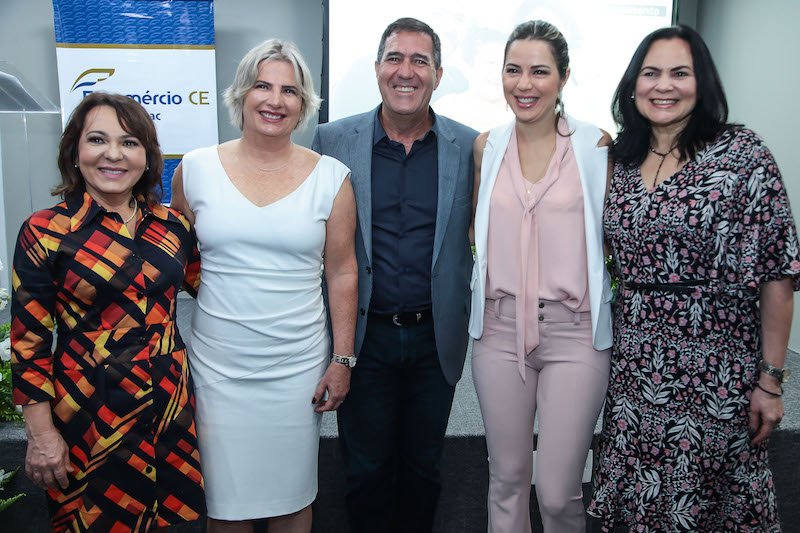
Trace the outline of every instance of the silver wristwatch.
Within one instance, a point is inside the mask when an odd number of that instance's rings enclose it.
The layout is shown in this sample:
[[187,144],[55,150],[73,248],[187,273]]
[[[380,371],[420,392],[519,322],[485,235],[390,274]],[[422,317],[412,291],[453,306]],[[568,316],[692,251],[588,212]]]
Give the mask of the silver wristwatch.
[[762,359],[759,364],[758,368],[760,372],[764,373],[776,379],[781,383],[786,383],[791,375],[791,371],[787,368],[779,368],[771,365]]
[[349,355],[343,355],[333,354],[332,359],[333,362],[341,364],[349,367],[350,368],[355,368],[357,361],[357,357],[355,354]]

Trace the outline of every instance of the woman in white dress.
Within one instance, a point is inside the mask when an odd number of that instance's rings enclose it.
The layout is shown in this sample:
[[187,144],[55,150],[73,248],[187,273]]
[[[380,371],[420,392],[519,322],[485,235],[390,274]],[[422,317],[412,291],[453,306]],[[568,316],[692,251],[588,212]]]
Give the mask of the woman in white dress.
[[[195,225],[201,252],[201,282],[191,332],[191,365],[196,387],[198,433],[202,468],[205,476],[209,532],[250,531],[254,519],[269,517],[269,531],[308,532],[311,527],[311,505],[317,493],[317,461],[321,412],[337,409],[348,393],[356,311],[357,270],[354,252],[355,206],[348,168],[336,160],[291,143],[291,133],[317,111],[319,103],[308,68],[293,43],[272,39],[253,48],[240,62],[234,82],[224,94],[232,122],[242,130],[242,138],[187,153],[173,177],[173,206],[181,210]],[[328,290],[332,343],[329,337],[321,286],[323,274]]]

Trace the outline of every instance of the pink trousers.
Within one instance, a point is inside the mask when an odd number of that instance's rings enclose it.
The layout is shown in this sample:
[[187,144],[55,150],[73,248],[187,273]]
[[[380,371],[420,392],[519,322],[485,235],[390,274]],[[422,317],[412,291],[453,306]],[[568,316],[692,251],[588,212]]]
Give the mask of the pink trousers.
[[531,487],[534,420],[538,414],[536,492],[545,533],[583,533],[585,529],[585,512],[582,500],[581,480],[596,421],[603,403],[609,376],[610,350],[596,351],[592,345],[590,313],[573,313],[561,303],[542,301],[538,310],[540,345],[526,356],[526,376],[524,382],[518,369],[515,334],[515,303],[512,296],[498,300],[486,300],[483,336],[473,344],[472,370],[485,428],[489,458],[488,529],[490,533],[531,533],[529,505]]

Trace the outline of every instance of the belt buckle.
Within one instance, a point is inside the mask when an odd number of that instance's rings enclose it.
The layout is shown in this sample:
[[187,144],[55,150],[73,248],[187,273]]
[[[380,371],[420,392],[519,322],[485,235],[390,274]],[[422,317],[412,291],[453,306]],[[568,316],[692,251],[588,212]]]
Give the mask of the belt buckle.
[[[402,327],[407,325],[407,324],[400,322],[399,318],[402,313],[397,313],[392,315],[392,322],[395,326]],[[419,323],[421,321],[423,314],[422,312],[415,312],[415,323]]]

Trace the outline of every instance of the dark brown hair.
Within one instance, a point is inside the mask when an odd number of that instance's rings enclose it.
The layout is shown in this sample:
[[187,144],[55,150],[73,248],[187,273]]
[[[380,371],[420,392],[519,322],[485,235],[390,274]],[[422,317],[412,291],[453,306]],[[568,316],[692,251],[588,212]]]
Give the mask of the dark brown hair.
[[126,132],[136,137],[145,149],[146,155],[146,169],[133,188],[133,195],[142,195],[149,206],[160,202],[163,194],[161,179],[163,168],[163,160],[154,125],[149,114],[139,103],[124,95],[100,92],[93,92],[84,98],[73,111],[61,137],[57,161],[62,180],[52,191],[53,195],[65,196],[71,193],[85,191],[84,179],[77,165],[79,142],[85,126],[87,116],[92,109],[101,106],[108,106],[114,110],[121,126]]
[[[504,64],[510,47],[516,40],[539,40],[549,45],[561,81],[565,80],[570,63],[568,44],[564,36],[558,28],[551,23],[541,20],[531,20],[520,24],[514,28],[507,40],[504,51]],[[568,136],[573,133],[563,134],[558,130],[559,119],[565,117],[564,106],[560,91],[556,100],[555,115],[556,131],[563,136]]]
[[697,102],[684,129],[677,136],[677,148],[682,158],[693,159],[704,146],[713,141],[724,131],[739,125],[727,123],[728,107],[721,80],[707,45],[695,30],[685,25],[678,25],[655,30],[644,38],[636,50],[616,89],[611,108],[613,118],[618,127],[618,134],[611,148],[613,158],[627,166],[641,165],[648,153],[651,141],[651,124],[638,110],[632,97],[635,92],[636,82],[646,56],[654,42],[661,40],[681,39],[688,44],[691,52],[696,80]]

